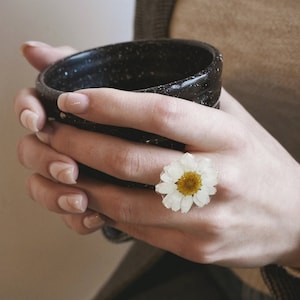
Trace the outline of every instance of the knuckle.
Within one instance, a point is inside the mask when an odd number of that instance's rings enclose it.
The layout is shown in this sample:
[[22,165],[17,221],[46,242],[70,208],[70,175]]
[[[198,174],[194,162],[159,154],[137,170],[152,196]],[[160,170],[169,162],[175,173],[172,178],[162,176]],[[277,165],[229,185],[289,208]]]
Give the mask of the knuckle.
[[179,115],[178,112],[177,101],[174,101],[174,99],[171,99],[165,96],[160,96],[156,102],[154,103],[152,113],[152,128],[157,132],[169,132],[175,122],[178,122]]
[[137,175],[140,174],[142,170],[142,157],[135,151],[133,151],[131,147],[125,147],[113,154],[111,157],[110,162],[111,162],[109,167],[113,174],[122,179],[131,180],[136,178],[140,176]]
[[121,201],[123,200],[119,201],[118,207],[115,211],[113,218],[116,222],[127,223],[125,224],[131,223],[135,214],[134,215],[134,210],[132,205],[128,202],[130,201]]
[[232,129],[230,135],[230,140],[229,138],[231,148],[243,152],[248,147],[249,143],[249,136],[247,133],[247,132],[244,127],[243,127],[238,124],[237,126],[232,126]]
[[214,247],[210,245],[206,245],[206,246],[201,245],[197,250],[197,261],[204,264],[212,264],[216,262],[215,255],[215,251]]
[[234,214],[229,210],[224,211],[224,210],[215,206],[213,215],[209,215],[203,224],[201,225],[202,231],[201,235],[195,235],[192,239],[184,240],[179,247],[180,255],[184,256],[194,261],[201,263],[208,264],[212,264],[217,262],[224,258],[224,243],[226,243],[224,237],[236,226],[235,219],[232,215]]
[[240,180],[242,177],[242,172],[239,168],[231,167],[233,168],[228,168],[219,173],[219,179],[218,190],[217,194],[222,195],[223,198],[226,198],[231,197],[235,194],[240,190],[240,186],[239,184]]
[[214,263],[215,261],[215,256],[214,254],[215,252],[213,244],[208,242],[204,242],[200,240],[196,240],[192,241],[189,239],[187,240],[188,241],[184,240],[179,244],[181,245],[177,245],[176,251],[177,253],[180,257],[184,257],[190,260],[200,263],[207,264]]
[[201,263],[208,264],[213,264],[217,262],[220,258],[222,255],[222,248],[219,243],[217,239],[211,239],[213,240],[208,240],[204,242],[199,243],[195,246],[195,250],[194,254],[197,261]]
[[207,215],[207,218],[202,226],[205,233],[207,234],[208,240],[212,241],[216,241],[218,240],[227,232],[234,226],[234,221],[235,219],[233,213],[230,208],[226,208],[222,205],[218,206],[215,206],[213,210],[214,211]]

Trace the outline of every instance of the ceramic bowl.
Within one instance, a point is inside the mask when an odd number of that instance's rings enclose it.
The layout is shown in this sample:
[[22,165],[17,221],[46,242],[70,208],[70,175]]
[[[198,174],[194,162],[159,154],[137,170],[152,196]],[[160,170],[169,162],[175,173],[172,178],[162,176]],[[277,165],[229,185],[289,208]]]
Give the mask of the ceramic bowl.
[[[73,125],[79,128],[117,136],[131,140],[179,150],[183,150],[184,145],[157,135],[133,129],[110,126],[88,122],[73,115],[64,113],[59,110],[56,103],[58,97],[61,93],[89,88],[108,87],[132,91],[158,93],[178,97],[201,104],[217,108],[219,104],[219,97],[221,89],[222,57],[219,51],[211,45],[197,41],[173,39],[159,39],[157,40],[143,40],[116,44],[95,48],[78,53],[61,60],[50,66],[37,77],[36,84],[38,95],[50,119]],[[81,166],[82,170],[92,175],[99,176],[98,172]],[[107,175],[101,174],[102,178]],[[113,179],[109,177],[105,179]]]
[[[216,48],[208,44],[198,41],[171,39],[161,39],[157,40],[142,40],[105,46],[81,52],[66,58],[50,66],[37,77],[36,86],[39,98],[47,112],[48,118],[84,129],[112,135],[139,142],[180,150],[184,150],[184,145],[157,135],[127,128],[123,128],[92,123],[62,112],[58,108],[56,103],[58,97],[61,93],[89,88],[108,87],[139,92],[151,92],[178,97],[215,108],[219,108],[219,97],[221,89],[222,56]],[[103,180],[130,187],[135,186],[146,188],[153,188],[148,186],[135,183],[122,181],[80,164],[80,171]],[[104,226],[103,231],[104,235],[113,242],[122,242],[131,238],[127,234],[108,226]]]
[[57,108],[56,101],[60,93],[89,88],[108,87],[133,91],[158,93],[178,97],[212,107],[218,107],[221,87],[222,57],[218,50],[212,46],[198,41],[167,39],[143,40],[105,46],[81,52],[66,58],[50,66],[37,77],[36,86],[39,97],[45,108],[49,118],[85,129],[102,132],[141,142],[148,142],[157,144],[161,146],[172,147],[172,144],[168,144],[164,139],[152,141],[153,136],[139,131],[133,131],[121,128],[91,123],[62,112]]

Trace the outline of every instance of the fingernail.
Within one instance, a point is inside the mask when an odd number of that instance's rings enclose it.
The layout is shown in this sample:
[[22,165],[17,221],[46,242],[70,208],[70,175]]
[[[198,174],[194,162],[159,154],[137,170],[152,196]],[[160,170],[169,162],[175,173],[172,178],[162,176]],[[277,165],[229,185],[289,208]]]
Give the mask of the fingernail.
[[48,124],[46,125],[45,125],[42,131],[40,131],[36,132],[36,136],[41,142],[46,144],[50,144],[50,135],[53,131],[53,127],[52,127]]
[[96,214],[92,214],[85,217],[83,221],[84,226],[89,229],[94,229],[101,228],[104,224],[104,222],[100,216],[101,215],[94,213]]
[[75,170],[74,166],[71,165],[66,163],[60,162],[52,162],[49,167],[49,171],[52,177],[58,181],[62,183],[69,184],[75,184],[77,176],[75,174]]
[[28,48],[43,47],[51,47],[47,44],[39,41],[28,41],[24,43],[21,47],[21,52],[24,56],[24,54]]
[[74,92],[75,93],[65,93],[60,95],[58,99],[57,104],[60,109],[65,112],[68,112],[76,114],[84,113],[87,109],[89,105],[89,97],[83,94]]
[[20,116],[20,120],[23,126],[33,132],[37,132],[39,131],[38,127],[38,123],[39,115],[34,112],[28,109],[24,109],[26,110],[23,110]]
[[82,213],[86,210],[87,204],[83,196],[79,194],[70,194],[68,195],[63,195],[58,198],[58,204],[60,207],[61,208],[67,212],[74,213]]

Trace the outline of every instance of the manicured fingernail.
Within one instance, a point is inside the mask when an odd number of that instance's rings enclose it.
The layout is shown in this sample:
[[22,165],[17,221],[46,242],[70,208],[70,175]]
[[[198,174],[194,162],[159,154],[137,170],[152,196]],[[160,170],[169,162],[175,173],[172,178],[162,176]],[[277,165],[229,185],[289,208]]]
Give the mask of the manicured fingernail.
[[65,112],[68,112],[76,114],[84,113],[88,107],[89,105],[89,97],[83,94],[74,92],[75,93],[65,93],[60,95],[58,99],[57,104],[60,109]]
[[83,221],[84,226],[89,229],[95,229],[100,228],[104,225],[104,221],[102,219],[99,214],[95,213],[96,214],[92,214],[85,217]]
[[74,213],[82,213],[86,210],[87,206],[87,204],[83,196],[79,194],[72,194],[68,195],[63,195],[58,198],[58,204],[60,207],[61,208],[67,212]]
[[53,131],[53,127],[52,127],[48,124],[41,130],[43,131],[40,131],[36,132],[36,137],[42,142],[46,144],[50,144],[50,135]]
[[21,47],[21,52],[23,55],[28,48],[43,47],[51,47],[47,44],[39,41],[28,41],[24,43]]
[[38,123],[39,115],[34,112],[28,109],[24,109],[26,110],[23,110],[20,116],[20,120],[23,126],[33,132],[37,132],[39,131],[38,127]]
[[49,171],[52,177],[58,181],[62,183],[69,184],[75,184],[76,182],[75,168],[71,165],[66,163],[60,162],[52,162],[49,167]]

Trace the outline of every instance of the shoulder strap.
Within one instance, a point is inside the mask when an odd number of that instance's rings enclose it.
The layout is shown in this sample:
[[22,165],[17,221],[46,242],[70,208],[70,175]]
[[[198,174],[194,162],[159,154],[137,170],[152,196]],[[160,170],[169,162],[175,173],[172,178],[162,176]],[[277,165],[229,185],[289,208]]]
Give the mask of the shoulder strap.
[[172,14],[173,9],[175,5],[176,0],[136,0],[135,26],[135,30],[134,33],[135,39],[156,38],[161,38],[168,37],[169,33],[169,24]]
[[269,289],[273,295],[274,299],[279,300],[296,300],[300,299],[299,297],[300,293],[300,279],[297,278],[290,275],[282,268],[278,266],[274,265],[269,265],[261,268],[262,275],[265,282]]

